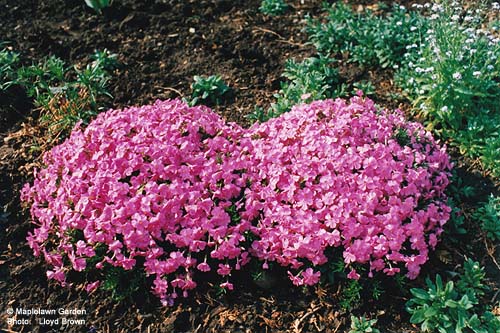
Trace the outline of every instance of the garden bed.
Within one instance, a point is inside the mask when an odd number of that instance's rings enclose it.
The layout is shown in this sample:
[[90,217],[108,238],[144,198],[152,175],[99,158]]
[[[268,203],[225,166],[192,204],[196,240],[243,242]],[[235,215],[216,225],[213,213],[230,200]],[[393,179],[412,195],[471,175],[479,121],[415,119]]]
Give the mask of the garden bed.
[[[459,203],[465,215],[467,234],[440,242],[417,279],[406,282],[406,293],[392,280],[382,281],[385,291],[377,301],[366,295],[349,310],[338,304],[347,294],[337,284],[295,289],[285,275],[275,274],[282,280],[268,288],[243,272],[233,274],[235,290],[222,295],[206,284],[170,307],[162,307],[158,299],[147,290],[139,290],[119,301],[109,291],[98,290],[90,294],[79,283],[65,289],[46,277],[47,264],[41,258],[34,256],[26,241],[27,233],[33,228],[27,207],[22,207],[19,196],[23,184],[33,180],[33,168],[40,165],[40,150],[33,145],[40,142],[36,126],[40,114],[21,87],[14,86],[0,93],[0,329],[17,332],[50,332],[62,328],[71,332],[348,332],[352,315],[378,319],[377,327],[383,332],[419,332],[418,325],[411,325],[405,305],[412,295],[407,291],[413,287],[424,288],[424,278],[456,271],[469,256],[484,266],[490,289],[485,296],[492,305],[498,304],[500,252],[494,242],[489,241],[471,216],[478,202],[484,202],[490,193],[498,195],[498,181],[474,162],[461,156],[456,148],[451,150],[462,187],[470,185],[476,188],[475,194]],[[21,63],[28,65],[52,54],[81,68],[91,61],[90,55],[105,48],[117,55],[118,66],[111,70],[108,85],[112,98],[102,99],[102,109],[152,104],[157,99],[190,98],[190,85],[195,75],[219,75],[232,90],[212,108],[227,121],[249,127],[253,121],[247,117],[258,107],[266,109],[275,101],[273,95],[279,91],[286,59],[303,60],[317,52],[304,31],[305,15],[320,17],[322,1],[295,1],[289,11],[279,16],[264,15],[259,9],[260,1],[118,1],[98,15],[82,1],[27,2],[15,3],[1,0],[0,35],[7,45],[21,55]],[[409,115],[411,104],[404,98],[394,99],[392,93],[401,91],[393,82],[391,69],[368,68],[341,60],[339,67],[341,81],[347,85],[362,80],[371,80],[376,92],[372,97],[380,106],[392,109],[399,107]],[[62,315],[42,316],[17,314],[17,319],[30,319],[30,323],[7,325],[8,309],[63,309],[80,311],[67,317],[81,322],[62,324]],[[355,11],[375,7],[372,1],[355,2]],[[60,320],[56,322],[39,322],[40,318]],[[405,6],[424,1],[405,2]]]

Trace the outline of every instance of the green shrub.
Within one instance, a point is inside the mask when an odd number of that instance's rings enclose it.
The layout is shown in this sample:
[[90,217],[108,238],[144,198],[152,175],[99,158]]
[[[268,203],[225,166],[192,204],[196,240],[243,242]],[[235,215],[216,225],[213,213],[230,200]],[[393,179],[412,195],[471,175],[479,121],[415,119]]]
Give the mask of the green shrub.
[[320,56],[307,58],[300,62],[298,62],[292,59],[288,59],[285,64],[285,69],[282,76],[288,80],[281,83],[281,88],[279,92],[274,95],[276,102],[271,104],[271,106],[266,112],[261,108],[256,108],[253,114],[249,115],[250,119],[263,122],[289,111],[295,105],[301,103],[308,103],[315,100],[344,96],[347,94],[347,87],[341,83],[337,69],[332,66],[335,62],[335,60]]
[[76,66],[66,67],[64,61],[54,56],[45,59],[36,64],[17,68],[11,75],[11,79],[5,86],[18,85],[24,88],[28,96],[33,98],[35,106],[40,110],[40,124],[49,130],[48,143],[60,139],[67,135],[74,125],[79,121],[87,122],[99,111],[98,98],[105,96],[112,97],[107,90],[107,83],[109,79],[109,73],[107,69],[116,60],[116,56],[106,50],[96,53],[93,57],[93,62],[80,71]]
[[353,95],[357,93],[358,89],[359,90],[363,91],[363,95],[370,96],[375,95],[376,93],[376,89],[372,82],[370,81],[362,80],[364,81],[360,81],[353,83],[353,89],[351,92]]
[[478,263],[468,259],[464,265],[464,271],[456,285],[452,281],[448,281],[444,286],[440,275],[437,275],[434,284],[428,277],[426,280],[427,290],[416,288],[411,289],[411,292],[414,297],[407,302],[407,310],[412,315],[410,319],[411,323],[420,324],[422,332],[457,333],[465,332],[486,333],[497,332],[500,327],[500,318],[496,317],[481,304],[479,297],[483,295],[486,288],[483,283],[484,275],[484,269],[480,267]]

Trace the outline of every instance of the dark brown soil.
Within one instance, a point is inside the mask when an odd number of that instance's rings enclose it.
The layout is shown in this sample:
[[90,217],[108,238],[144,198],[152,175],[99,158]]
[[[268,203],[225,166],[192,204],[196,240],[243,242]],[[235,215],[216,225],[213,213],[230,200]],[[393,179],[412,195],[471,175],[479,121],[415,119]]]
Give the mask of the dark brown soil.
[[[248,125],[247,115],[257,106],[268,107],[275,92],[279,89],[284,62],[289,58],[303,58],[315,54],[302,30],[305,13],[318,14],[321,10],[321,0],[294,1],[292,9],[284,16],[268,17],[259,12],[259,0],[145,0],[141,1],[119,0],[98,16],[80,0],[22,1],[0,0],[0,38],[22,55],[24,63],[35,62],[50,55],[56,55],[70,64],[85,64],[94,50],[106,49],[118,55],[121,66],[113,72],[109,85],[113,100],[106,106],[115,108],[149,103],[157,99],[188,97],[193,76],[219,74],[232,89],[232,93],[214,108],[228,120]],[[298,291],[282,281],[273,289],[262,289],[245,276],[239,278],[234,292],[220,297],[207,287],[171,308],[163,308],[148,290],[142,290],[130,299],[115,302],[108,292],[100,291],[89,295],[77,285],[65,289],[47,280],[43,260],[34,257],[24,239],[31,227],[27,210],[21,208],[18,194],[23,184],[30,180],[32,164],[38,154],[31,150],[32,143],[24,133],[29,130],[22,126],[38,116],[21,89],[13,87],[0,95],[0,331],[15,332],[336,332],[348,332],[349,315],[338,306],[339,292],[336,286]],[[365,300],[353,313],[378,318],[381,332],[418,332],[417,328],[410,325],[404,308],[409,292],[388,287],[385,296],[378,301]],[[347,82],[355,78],[373,78],[380,94],[375,99],[380,103],[393,108],[400,105],[387,99],[384,93],[393,88],[388,74],[383,72],[371,73],[347,66],[342,70]],[[452,270],[465,254],[458,245],[441,246],[423,274],[447,268]],[[83,319],[84,323],[63,326],[62,316],[8,315],[8,308],[41,309],[83,309],[86,314],[67,316],[71,319]],[[475,244],[482,252],[476,256],[492,269],[492,274],[498,274],[482,244]],[[30,319],[29,324],[7,325],[7,318]],[[40,324],[41,318],[60,320],[53,326]],[[453,259],[440,259],[445,254]],[[421,278],[413,284],[421,284]]]

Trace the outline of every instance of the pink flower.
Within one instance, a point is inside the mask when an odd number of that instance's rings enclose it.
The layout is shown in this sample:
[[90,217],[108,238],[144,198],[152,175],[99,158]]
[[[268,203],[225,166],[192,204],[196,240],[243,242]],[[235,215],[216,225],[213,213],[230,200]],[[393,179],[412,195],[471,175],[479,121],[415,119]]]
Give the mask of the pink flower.
[[229,265],[225,264],[219,264],[219,268],[217,269],[217,273],[222,276],[225,276],[230,275],[231,271],[231,267]]
[[101,282],[100,281],[96,281],[91,283],[90,283],[86,285],[85,289],[89,294],[91,293],[98,288]]
[[358,280],[359,280],[360,276],[356,271],[355,269],[352,269],[347,276],[349,279]]
[[318,283],[321,275],[321,272],[314,272],[312,268],[307,268],[303,273],[302,271],[303,282],[304,284],[309,285],[313,285]]
[[303,279],[298,277],[299,276],[294,275],[289,271],[287,271],[287,273],[290,279],[295,286],[299,286],[304,284]]
[[233,290],[234,288],[233,284],[229,282],[223,282],[225,283],[221,283],[220,286],[221,288],[229,290]]
[[120,241],[116,240],[110,244],[109,245],[109,249],[110,251],[114,251],[122,248],[123,246],[123,245]]
[[197,269],[203,272],[207,272],[211,270],[210,266],[205,262],[198,264]]

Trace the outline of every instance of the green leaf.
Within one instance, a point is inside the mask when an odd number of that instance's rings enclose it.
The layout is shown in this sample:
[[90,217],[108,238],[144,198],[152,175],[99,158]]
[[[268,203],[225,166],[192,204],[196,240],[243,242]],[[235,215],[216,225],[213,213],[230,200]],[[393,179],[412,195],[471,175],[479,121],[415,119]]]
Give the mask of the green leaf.
[[448,300],[445,302],[445,306],[451,308],[457,308],[458,304],[456,301],[452,300]]
[[444,328],[442,327],[438,327],[438,331],[441,333],[451,333],[449,332]]
[[436,277],[436,283],[437,291],[439,292],[443,289],[443,285],[442,280],[439,274],[437,274]]
[[414,324],[420,323],[425,320],[425,318],[424,311],[420,310],[414,312],[410,319],[410,322]]
[[426,320],[421,324],[421,330],[425,332],[430,331],[430,327],[429,322],[430,321]]
[[426,311],[425,309],[424,316],[427,318],[429,318],[434,316],[439,312],[433,307],[429,307]]
[[413,288],[409,291],[416,297],[425,300],[430,300],[428,292],[422,289],[417,288]]

